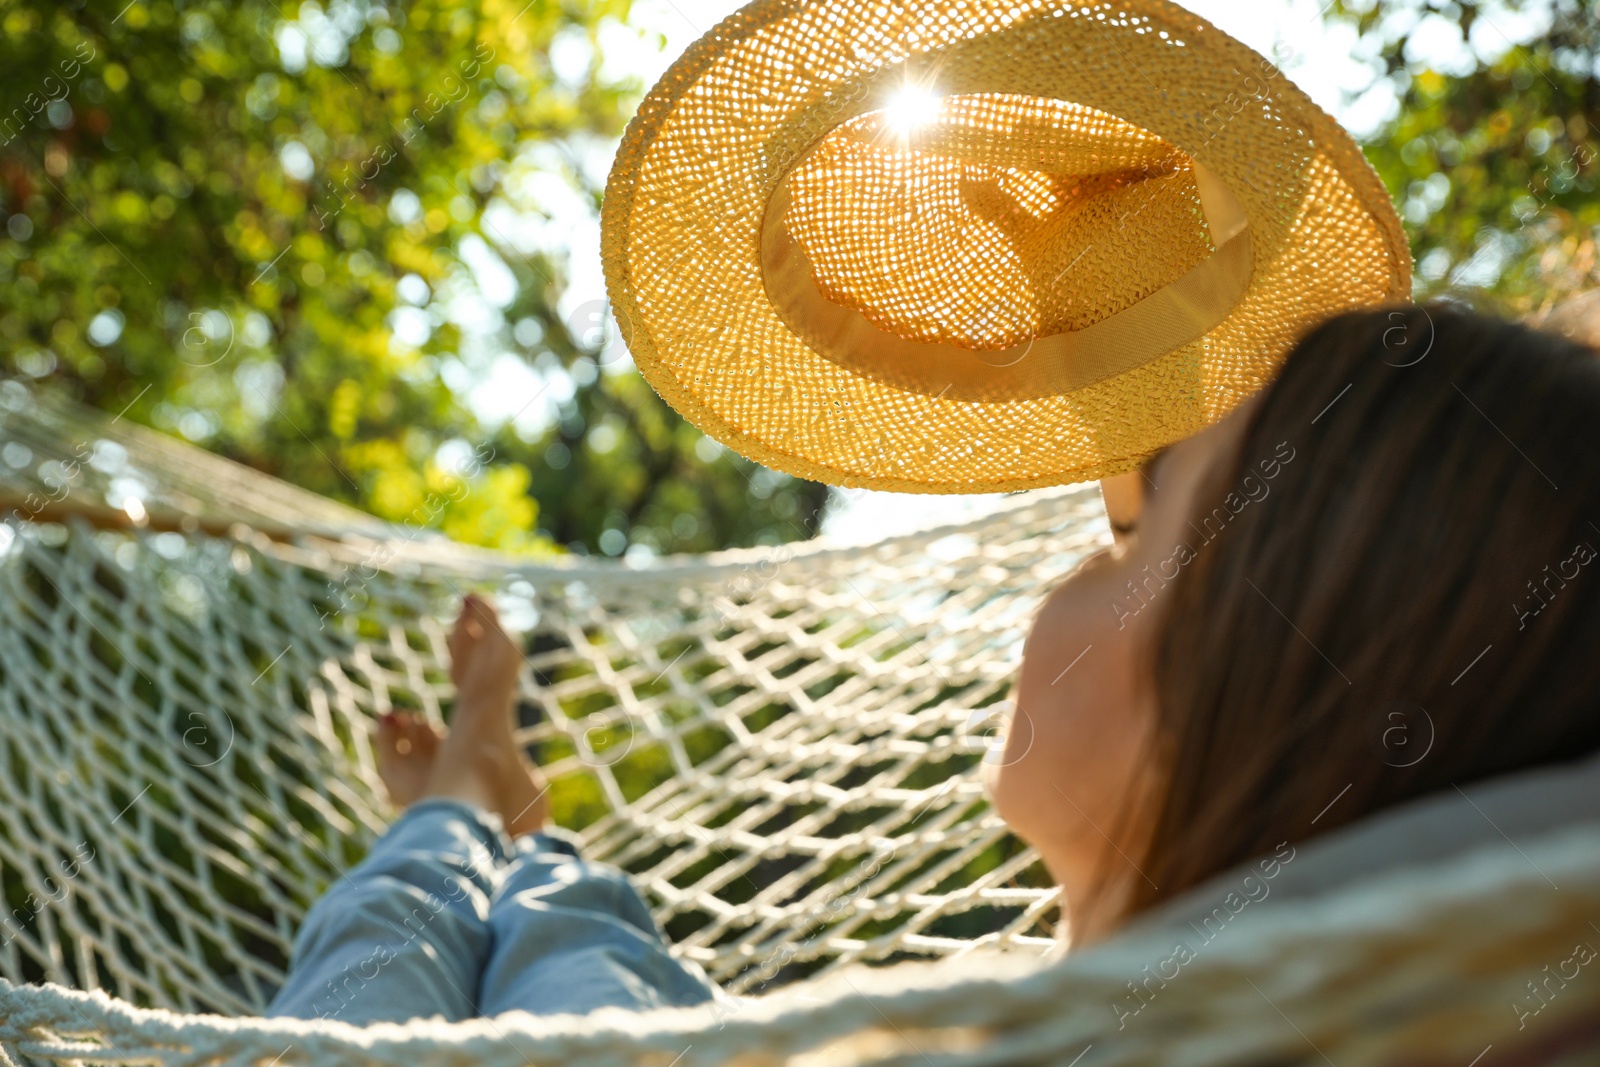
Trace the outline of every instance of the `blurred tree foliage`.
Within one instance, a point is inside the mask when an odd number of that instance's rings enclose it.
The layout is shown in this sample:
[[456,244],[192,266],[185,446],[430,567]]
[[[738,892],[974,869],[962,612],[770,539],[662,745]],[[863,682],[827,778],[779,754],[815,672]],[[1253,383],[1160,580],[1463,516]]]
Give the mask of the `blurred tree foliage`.
[[[529,149],[561,148],[572,159],[618,135],[643,85],[602,79],[595,42],[627,16],[627,0],[334,0],[281,5],[273,0],[2,0],[0,14],[0,365],[102,408],[182,435],[219,453],[388,518],[437,527],[464,541],[533,552],[570,543],[615,554],[634,544],[671,552],[810,535],[826,489],[775,475],[711,445],[662,403],[632,369],[596,371],[603,352],[594,307],[564,319],[559,309],[569,284],[561,254],[521,251],[502,231],[518,213],[555,210],[507,187],[533,167],[554,172],[593,208],[600,194],[584,167],[528,163]],[[463,346],[492,346],[538,367],[551,417],[527,434],[484,424],[468,402]],[[515,293],[486,302],[477,265],[486,260],[515,281]],[[440,512],[423,502],[458,470],[471,490]],[[470,338],[457,309],[464,300],[491,323]],[[495,448],[487,464],[459,463],[485,443]],[[562,49],[581,58],[577,72],[553,58]]]
[[1457,293],[1510,314],[1533,313],[1576,291],[1600,285],[1595,244],[1600,235],[1600,2],[1593,0],[1367,0],[1363,3],[1339,0],[1324,18],[1354,25],[1380,79],[1393,89],[1398,112],[1367,145],[1367,152],[1399,204],[1418,264],[1418,296]]

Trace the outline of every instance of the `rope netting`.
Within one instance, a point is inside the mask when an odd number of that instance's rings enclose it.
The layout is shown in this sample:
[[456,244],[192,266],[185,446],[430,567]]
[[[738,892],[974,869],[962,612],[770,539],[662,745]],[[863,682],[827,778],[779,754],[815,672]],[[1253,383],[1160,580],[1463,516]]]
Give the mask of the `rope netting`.
[[[0,753],[9,777],[0,812],[0,1064],[510,1066],[533,1063],[668,1067],[769,1063],[909,1065],[1594,1062],[1597,988],[1585,968],[1600,940],[1600,841],[1591,827],[1506,842],[1311,898],[1264,905],[1233,930],[1225,894],[1204,927],[1137,931],[1039,968],[1058,910],[1046,875],[985,804],[979,782],[1027,620],[1042,593],[1106,535],[1094,491],[1054,491],[1008,501],[988,517],[867,547],[783,546],[650,565],[528,564],[384,524],[138,428],[59,405],[0,382],[0,611]],[[254,1018],[278,984],[296,926],[317,894],[361,855],[389,818],[365,737],[374,717],[396,707],[447,717],[446,622],[464,590],[492,591],[526,642],[519,735],[548,769],[557,820],[582,830],[589,852],[634,874],[676,946],[731,990],[776,994],[677,1012],[372,1026]],[[845,965],[945,956],[933,969],[850,970]]]
[[[536,1064],[600,1067],[856,1067],[1034,1067],[1112,1067],[1365,1064],[1491,1067],[1507,1063],[1586,1067],[1600,1050],[1600,988],[1593,980],[1594,916],[1600,908],[1600,838],[1592,827],[1490,845],[1447,862],[1394,872],[1323,897],[1270,905],[1211,940],[1184,930],[1158,929],[1114,939],[1048,967],[1018,966],[987,957],[861,973],[844,971],[721,1010],[698,1008],[636,1014],[607,1009],[586,1017],[536,1017],[520,1013],[453,1024],[429,1020],[361,1027],[330,1021],[225,1019],[138,1009],[99,993],[0,984],[0,1048],[12,1061],[246,1067],[363,1064],[403,1067],[519,1067]],[[1195,946],[1187,957],[1175,954],[1174,942]]]
[[1058,914],[1048,876],[985,803],[979,779],[1037,597],[1106,537],[1094,491],[1053,491],[1006,502],[990,517],[866,547],[784,546],[639,566],[587,563],[533,565],[394,528],[149,432],[39,400],[10,383],[0,389],[0,479],[8,498],[0,540],[0,750],[10,777],[0,812],[0,885],[6,902],[0,974],[107,992],[139,1005],[231,1014],[258,1013],[281,979],[291,939],[308,905],[365,850],[390,817],[365,736],[375,717],[396,708],[448,719],[446,629],[462,592],[491,591],[525,642],[520,735],[550,775],[555,820],[583,832],[588,853],[634,875],[676,947],[733,992],[758,991],[846,963],[952,955],[983,945],[1043,950]]

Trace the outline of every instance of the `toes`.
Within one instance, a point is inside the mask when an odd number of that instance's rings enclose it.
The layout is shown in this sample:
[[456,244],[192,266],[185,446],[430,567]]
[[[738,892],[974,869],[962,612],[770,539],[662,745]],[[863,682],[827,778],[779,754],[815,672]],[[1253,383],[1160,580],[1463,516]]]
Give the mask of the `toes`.
[[483,626],[477,612],[482,603],[474,594],[468,594],[464,599],[447,643],[453,661],[460,662],[466,648],[481,639],[483,632]]
[[457,631],[467,637],[475,640],[482,636],[484,617],[484,604],[475,594],[468,594],[463,600],[457,621]]
[[405,751],[409,754],[431,757],[436,751],[441,739],[438,728],[420,715],[408,714],[400,717],[398,722],[401,733],[401,739],[405,746]]
[[500,621],[497,609],[492,602],[485,600],[475,600],[475,612],[483,628],[486,635],[508,641],[509,639]]
[[376,730],[376,745],[380,754],[391,757],[406,757],[421,753],[431,754],[436,748],[439,738],[433,726],[420,716],[406,712],[391,712],[379,718]]
[[396,743],[401,735],[401,725],[398,718],[395,714],[391,713],[378,717],[375,731],[376,739],[375,746],[381,754],[394,751]]
[[465,596],[463,603],[463,614],[467,615],[482,624],[492,626],[498,623],[497,612],[492,602],[473,592]]
[[468,594],[464,597],[457,625],[458,631],[462,632],[471,640],[475,642],[500,629],[497,612],[492,603],[475,594]]

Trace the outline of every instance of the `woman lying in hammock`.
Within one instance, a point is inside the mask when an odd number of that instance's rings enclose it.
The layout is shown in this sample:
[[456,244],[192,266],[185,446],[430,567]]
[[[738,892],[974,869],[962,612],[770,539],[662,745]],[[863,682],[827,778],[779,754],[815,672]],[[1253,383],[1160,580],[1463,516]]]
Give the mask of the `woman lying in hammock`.
[[[1600,816],[1596,765],[1555,767],[1600,749],[1600,524],[1600,360],[1591,349],[1521,327],[1438,307],[1348,314],[1325,323],[1293,350],[1276,381],[1241,410],[1148,463],[1116,545],[1089,561],[1045,599],[1027,639],[1006,750],[991,788],[1001,814],[1038,850],[1062,887],[1075,944],[1104,937],[1131,923],[1195,915],[1208,931],[1223,887],[1307,892],[1407,862]],[[417,720],[391,716],[379,730],[380,768],[397,804],[410,806],[369,856],[311,911],[275,1013],[352,1021],[689,1005],[719,996],[698,968],[674,959],[624,874],[581,860],[568,840],[546,827],[542,781],[512,741],[511,709],[520,656],[484,602],[467,600],[450,647],[459,698],[448,737]]]

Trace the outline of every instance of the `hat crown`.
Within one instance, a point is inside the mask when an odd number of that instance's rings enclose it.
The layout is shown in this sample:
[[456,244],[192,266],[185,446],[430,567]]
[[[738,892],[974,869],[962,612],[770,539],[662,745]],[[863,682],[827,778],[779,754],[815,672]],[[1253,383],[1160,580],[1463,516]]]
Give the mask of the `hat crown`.
[[860,115],[830,131],[784,178],[788,203],[781,221],[808,258],[815,286],[830,300],[860,313],[878,328],[903,339],[983,351],[999,351],[1042,337],[1084,329],[1124,310],[1173,282],[1214,252],[1190,158],[1174,146],[1140,127],[1085,105],[1012,94],[985,93],[938,98],[912,128],[888,108]]

